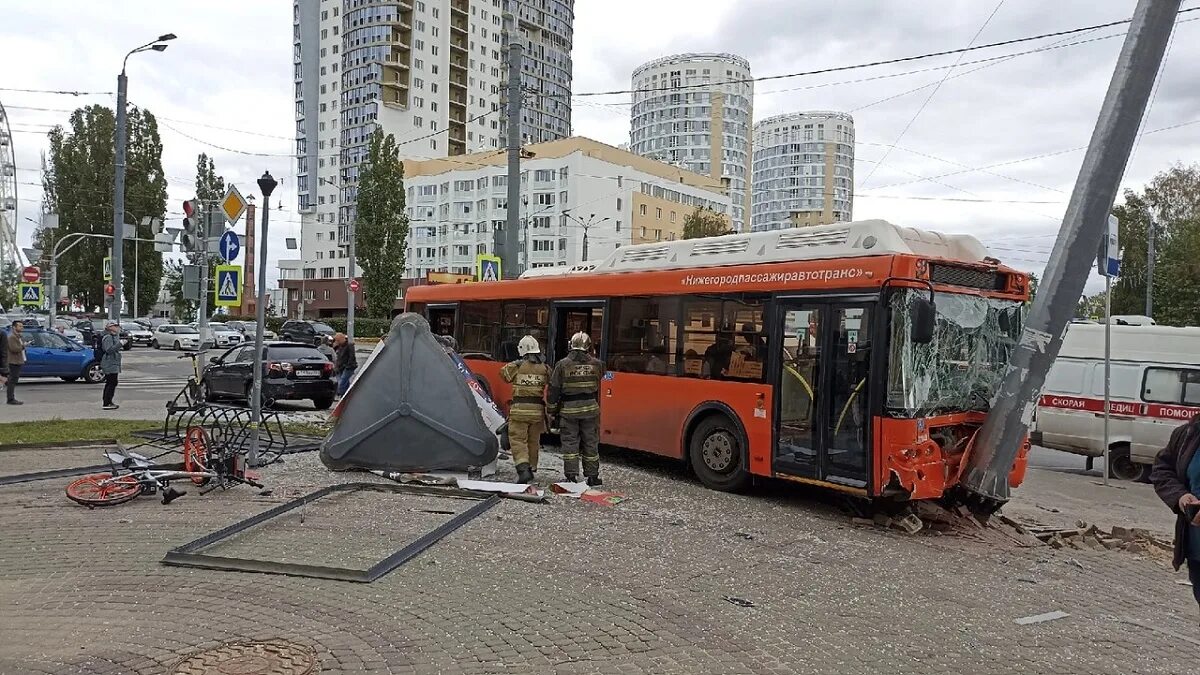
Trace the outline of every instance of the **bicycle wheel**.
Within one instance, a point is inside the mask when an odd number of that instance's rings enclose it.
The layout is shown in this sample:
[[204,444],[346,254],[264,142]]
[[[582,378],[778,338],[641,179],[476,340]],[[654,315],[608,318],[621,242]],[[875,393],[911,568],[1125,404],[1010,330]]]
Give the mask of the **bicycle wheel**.
[[84,476],[75,480],[66,487],[66,495],[74,502],[90,507],[115,505],[130,501],[140,495],[144,488],[135,476],[131,475],[114,476],[109,473],[98,473]]
[[[190,472],[204,472],[209,470],[210,464],[210,443],[208,435],[203,427],[188,427],[184,441],[184,470]],[[210,481],[210,477],[193,476],[190,481],[199,486],[203,486]]]

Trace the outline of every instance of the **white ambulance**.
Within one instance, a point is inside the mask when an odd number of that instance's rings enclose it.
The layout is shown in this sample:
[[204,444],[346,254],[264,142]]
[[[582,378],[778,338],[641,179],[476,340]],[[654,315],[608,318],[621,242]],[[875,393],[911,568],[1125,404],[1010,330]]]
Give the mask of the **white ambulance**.
[[[1111,475],[1125,480],[1145,479],[1157,453],[1164,447],[1173,431],[1200,411],[1200,328],[1147,325],[1112,325],[1111,330],[1110,439]],[[1104,324],[1070,323],[1059,354],[1047,378],[1032,425],[1031,442],[1036,445],[1087,456],[1090,469],[1095,458],[1103,455],[1104,391]]]

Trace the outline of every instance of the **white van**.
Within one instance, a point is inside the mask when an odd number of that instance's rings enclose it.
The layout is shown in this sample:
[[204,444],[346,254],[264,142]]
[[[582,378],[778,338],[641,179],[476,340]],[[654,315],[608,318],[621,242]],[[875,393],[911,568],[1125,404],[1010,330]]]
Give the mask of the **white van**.
[[[1125,480],[1145,479],[1157,453],[1165,446],[1172,432],[1200,410],[1200,328],[1147,325],[1112,325],[1111,332],[1110,429],[1111,475]],[[1094,458],[1103,456],[1104,388],[1104,324],[1070,323],[1059,354],[1048,375],[1032,425],[1031,442],[1036,445],[1087,456],[1089,469]]]

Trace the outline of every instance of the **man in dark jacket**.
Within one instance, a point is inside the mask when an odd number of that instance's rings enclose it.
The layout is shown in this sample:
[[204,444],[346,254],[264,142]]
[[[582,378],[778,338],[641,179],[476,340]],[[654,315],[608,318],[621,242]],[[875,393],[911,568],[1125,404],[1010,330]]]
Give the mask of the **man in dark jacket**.
[[1165,448],[1157,455],[1150,477],[1157,494],[1177,515],[1173,565],[1178,570],[1187,561],[1194,596],[1200,605],[1200,497],[1200,454],[1196,451],[1200,442],[1200,415],[1190,422],[1176,429]]
[[334,372],[338,377],[337,396],[341,397],[346,393],[357,367],[357,360],[353,342],[344,333],[337,333],[334,337],[333,342],[335,353],[335,363]]

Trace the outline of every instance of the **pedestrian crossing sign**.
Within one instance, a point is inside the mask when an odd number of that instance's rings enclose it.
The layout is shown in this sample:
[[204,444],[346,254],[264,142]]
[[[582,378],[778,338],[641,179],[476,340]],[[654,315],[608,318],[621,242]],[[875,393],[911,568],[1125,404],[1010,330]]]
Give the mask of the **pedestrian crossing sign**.
[[498,256],[482,255],[477,255],[476,274],[476,280],[485,282],[490,281],[499,281],[503,278],[501,272],[501,260]]
[[40,307],[42,304],[42,285],[34,283],[22,283],[18,285],[19,295],[19,304],[24,305],[31,305]]
[[215,280],[216,296],[214,304],[222,307],[237,306],[241,304],[242,284],[242,267],[238,265],[218,265],[215,269],[216,275]]

